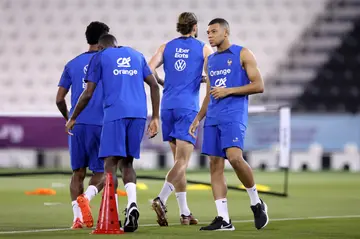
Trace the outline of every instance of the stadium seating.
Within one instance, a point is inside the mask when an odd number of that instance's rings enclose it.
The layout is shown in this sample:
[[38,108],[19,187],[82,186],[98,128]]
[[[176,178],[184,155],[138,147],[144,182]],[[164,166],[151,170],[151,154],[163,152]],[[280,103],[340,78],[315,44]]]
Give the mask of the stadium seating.
[[[296,111],[345,111],[354,113],[360,111],[360,85],[357,80],[360,76],[359,66],[360,60],[360,20],[360,5],[358,0],[341,0],[337,1],[319,0],[226,0],[222,1],[210,0],[131,0],[111,0],[107,1],[93,0],[2,0],[0,4],[0,38],[2,43],[0,47],[0,112],[4,114],[21,111],[36,112],[56,112],[55,99],[57,84],[64,66],[68,60],[87,50],[84,33],[87,25],[94,20],[104,21],[111,27],[111,31],[122,45],[129,45],[141,51],[149,59],[159,45],[179,35],[175,30],[177,15],[184,11],[191,11],[196,13],[199,19],[199,39],[207,42],[206,30],[207,24],[213,17],[224,17],[230,22],[232,42],[246,46],[254,52],[265,80],[266,90],[264,94],[250,97],[251,103],[258,104],[274,104],[291,103]],[[30,168],[38,166],[38,152],[26,149],[22,152],[10,149],[1,149],[0,155],[2,159],[0,167],[26,167]],[[293,152],[292,169],[300,171],[305,164],[311,170],[320,169],[324,152],[316,147],[315,151],[303,152]],[[255,168],[265,167],[270,170],[276,167],[278,149],[247,151],[249,164]],[[337,170],[348,166],[350,170],[360,170],[359,153],[347,147],[344,152],[334,153],[330,166]],[[136,168],[150,168],[169,167],[172,163],[171,152],[164,152],[163,163],[159,165],[159,152],[141,152],[149,160],[137,162]],[[57,151],[45,151],[45,167],[69,167],[68,151],[61,149]],[[189,168],[199,167],[199,152],[195,152]],[[202,86],[200,93],[200,100],[204,97],[206,87]],[[161,141],[161,136],[155,139]],[[207,159],[204,166],[208,166]],[[148,102],[150,107],[150,96]]]
[[107,1],[91,0],[54,0],[50,1],[42,0],[37,1],[23,0],[5,0],[0,2],[0,38],[2,42],[0,46],[0,78],[2,90],[0,96],[1,101],[0,110],[8,112],[19,111],[56,111],[54,99],[58,81],[65,63],[74,56],[87,50],[84,34],[85,28],[90,21],[97,20],[106,22],[111,28],[112,33],[116,35],[120,43],[132,46],[143,52],[148,59],[160,44],[176,36],[175,26],[177,15],[183,11],[193,11],[199,16],[199,38],[206,41],[206,25],[213,17],[223,17],[229,20],[231,27],[232,42],[239,44],[243,44],[252,50],[255,54],[265,78],[275,69],[277,64],[285,59],[289,49],[303,31],[324,8],[325,0],[248,0],[244,1],[230,0],[218,1],[212,0],[208,1],[202,0],[197,1],[189,0],[178,1],[146,0],[136,0],[132,1],[120,0]]
[[360,2],[356,0],[345,0],[341,1],[329,1],[324,12],[318,15],[314,22],[304,33],[294,46],[290,50],[285,62],[280,62],[275,72],[268,77],[266,83],[266,90],[265,94],[259,96],[258,102],[263,103],[292,104],[297,111],[331,112],[350,112],[354,113],[360,110],[359,105],[360,85],[356,81],[359,77],[360,72],[357,66],[360,61],[360,45],[358,41],[360,34]]
[[298,100],[295,106],[295,110],[318,111],[332,111],[349,112],[353,113],[360,112],[360,82],[359,84],[360,74],[359,66],[360,64],[360,44],[358,40],[360,39],[360,18],[355,24],[354,29],[344,38],[340,47],[335,50],[329,60],[321,69],[315,77],[306,87],[304,92]]

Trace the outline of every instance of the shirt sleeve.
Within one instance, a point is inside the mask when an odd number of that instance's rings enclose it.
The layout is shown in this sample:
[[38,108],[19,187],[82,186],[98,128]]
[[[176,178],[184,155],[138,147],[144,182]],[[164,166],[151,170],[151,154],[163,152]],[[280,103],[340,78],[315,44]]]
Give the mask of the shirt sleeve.
[[143,65],[142,63],[143,69],[143,74],[144,78],[145,78],[150,75],[152,74],[152,72],[146,61],[144,56],[142,56]]
[[65,66],[64,70],[61,76],[58,86],[61,87],[65,88],[65,89],[69,90],[72,84],[71,79],[69,72],[69,70],[67,66]]
[[101,65],[101,55],[98,53],[92,57],[90,61],[85,79],[85,82],[93,82],[97,84],[98,84],[101,79],[102,68]]

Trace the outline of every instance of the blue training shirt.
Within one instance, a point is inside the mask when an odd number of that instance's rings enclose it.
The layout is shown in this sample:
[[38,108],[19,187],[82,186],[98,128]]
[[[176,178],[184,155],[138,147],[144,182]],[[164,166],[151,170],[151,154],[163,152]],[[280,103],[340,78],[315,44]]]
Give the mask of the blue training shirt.
[[179,37],[167,43],[164,50],[163,57],[165,76],[163,95],[161,103],[161,109],[171,109],[182,108],[199,111],[199,93],[203,68],[204,60],[203,51],[204,43],[192,37]]
[[103,92],[104,122],[108,122],[123,118],[147,118],[147,104],[144,83],[144,79],[152,73],[143,55],[139,52],[129,47],[122,46],[124,47],[115,47],[107,48],[95,55],[90,62],[86,78],[86,80],[98,84],[102,81],[103,87]]
[[[211,87],[237,87],[246,85],[250,83],[250,81],[245,70],[241,65],[240,60],[240,53],[243,47],[236,45],[232,45],[231,47],[223,52],[215,52],[209,56],[207,65],[209,78]],[[211,95],[206,116],[205,125],[214,125],[231,122],[239,122],[245,125],[246,127],[248,119],[248,95],[231,95],[221,99],[216,99]]]
[[[84,80],[85,76],[87,72],[88,66],[90,59],[98,52],[94,51],[86,52],[76,57],[67,63],[65,67],[58,85],[69,90],[71,87],[71,102],[70,117],[73,112],[77,102],[80,96],[85,88],[86,84]],[[104,116],[102,104],[102,85],[100,84],[95,91],[93,97],[89,102],[87,106],[81,113],[76,120],[77,124],[103,125],[103,116]]]

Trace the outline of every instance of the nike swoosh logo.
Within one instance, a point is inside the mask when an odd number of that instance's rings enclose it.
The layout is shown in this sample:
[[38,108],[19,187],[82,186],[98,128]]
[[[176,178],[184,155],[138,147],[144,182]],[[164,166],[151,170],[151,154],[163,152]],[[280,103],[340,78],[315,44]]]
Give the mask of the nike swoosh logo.
[[233,226],[230,224],[226,226],[221,225],[221,229],[225,229],[230,228]]

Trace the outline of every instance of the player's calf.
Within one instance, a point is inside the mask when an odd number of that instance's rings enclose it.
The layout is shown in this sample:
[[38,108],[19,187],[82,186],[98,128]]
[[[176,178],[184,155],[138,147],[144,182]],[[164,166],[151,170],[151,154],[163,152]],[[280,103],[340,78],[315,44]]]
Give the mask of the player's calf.
[[252,169],[244,159],[243,156],[242,151],[240,148],[236,147],[231,147],[227,149],[226,150],[226,155],[228,159],[229,162],[233,168],[239,179],[247,189],[254,185],[254,179]]
[[73,172],[70,183],[70,192],[72,201],[76,200],[77,197],[82,194],[84,190],[84,186],[83,184],[86,174],[86,168],[79,168],[75,170],[73,170]]
[[255,227],[258,229],[264,228],[268,223],[269,220],[267,212],[267,205],[259,198],[254,179],[253,173],[251,168],[246,161],[242,158],[242,150],[236,147],[228,148],[226,153],[230,163],[234,169],[239,179],[243,184],[245,186],[250,199],[251,209],[254,215]]
[[85,176],[86,172],[86,168],[81,168],[73,170],[73,174],[71,178],[70,187],[70,191],[72,203],[72,208],[74,217],[73,222],[72,229],[78,229],[83,227],[82,220],[82,216],[81,211],[78,204],[76,200],[78,196],[82,194],[84,189],[83,187],[83,183]]

